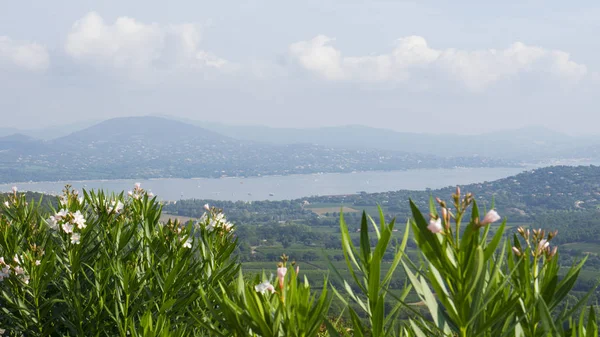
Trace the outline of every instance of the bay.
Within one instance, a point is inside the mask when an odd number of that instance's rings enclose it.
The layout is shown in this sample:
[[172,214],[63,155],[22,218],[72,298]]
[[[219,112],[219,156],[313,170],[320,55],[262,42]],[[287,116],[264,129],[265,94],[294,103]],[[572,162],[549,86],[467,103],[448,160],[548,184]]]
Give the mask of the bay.
[[141,183],[143,188],[156,194],[160,200],[201,199],[228,200],[236,201],[277,200],[295,199],[315,195],[329,195],[354,194],[363,191],[368,193],[381,192],[405,189],[416,190],[432,189],[495,180],[518,174],[535,166],[528,166],[519,168],[464,168],[442,169],[423,169],[396,171],[374,171],[350,173],[333,173],[254,177],[243,178],[239,177],[221,178],[216,179],[210,178],[181,179],[175,178],[136,180],[132,179],[49,182],[32,182],[0,185],[0,191],[7,192],[15,185],[21,191],[32,191],[58,195],[67,183],[77,190],[102,189],[109,192],[119,192],[131,190],[136,182]]

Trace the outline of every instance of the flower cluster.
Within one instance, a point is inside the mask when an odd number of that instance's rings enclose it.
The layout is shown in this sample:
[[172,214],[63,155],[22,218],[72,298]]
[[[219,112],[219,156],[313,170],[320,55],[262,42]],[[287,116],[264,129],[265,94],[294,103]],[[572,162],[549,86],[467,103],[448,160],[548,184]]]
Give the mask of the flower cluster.
[[73,205],[74,204],[80,205],[83,204],[84,199],[81,195],[80,197],[78,191],[74,189],[72,189],[70,185],[66,185],[64,189],[63,190],[63,194],[59,196],[59,200],[62,207],[67,208],[69,207],[69,202],[71,201]]
[[47,222],[51,229],[58,231],[62,231],[70,235],[70,239],[72,244],[80,244],[80,234],[74,230],[81,230],[86,228],[86,220],[83,214],[78,210],[74,213],[66,210],[62,208],[59,212],[52,216],[50,216]]
[[10,277],[12,274],[19,278],[26,284],[28,284],[30,279],[28,275],[26,275],[24,270],[21,266],[22,256],[15,255],[13,259],[14,265],[12,266],[5,261],[4,257],[0,257],[0,268],[1,266],[0,275],[0,281],[2,281],[6,278]]
[[[452,218],[458,223],[469,206],[473,203],[474,199],[472,194],[468,193],[463,197],[461,199],[461,192],[459,187],[457,187],[456,192],[452,196],[456,212],[454,214],[451,208],[447,207],[446,202],[437,197],[436,200],[441,208],[441,215],[431,214],[429,224],[426,228],[433,233],[449,234],[450,228],[450,222]],[[493,209],[487,212],[483,219],[476,219],[474,226],[483,227],[502,219],[501,218],[498,213]]]
[[[550,248],[550,242],[558,233],[558,231],[547,232],[541,229],[526,230],[522,227],[518,227],[517,231],[521,237],[525,240],[526,245],[530,248],[534,258],[544,257],[548,260],[552,259],[556,255],[558,247]],[[514,246],[513,245],[512,250],[515,255],[520,256],[524,254],[521,248]]]
[[106,206],[107,212],[110,213],[120,214],[121,212],[124,208],[124,204],[119,200],[114,200],[110,201],[107,201]]
[[18,192],[18,188],[15,186],[13,186],[11,190],[12,192],[12,194],[8,195],[8,200],[4,201],[3,205],[7,208],[10,208],[12,204],[13,205],[17,205],[19,200],[17,193]]
[[141,187],[141,183],[138,182],[134,184],[134,189],[129,191],[128,192],[128,196],[132,198],[137,200],[142,198],[146,194],[149,198],[153,198],[154,196],[153,192],[148,192],[142,188]]
[[173,220],[169,220],[165,225],[167,229],[168,228],[172,235],[179,239],[180,242],[183,242],[183,248],[192,248],[193,240],[189,233],[185,230],[185,226],[180,223],[178,219]]
[[206,211],[199,220],[198,223],[206,228],[206,230],[210,232],[215,231],[231,232],[233,229],[233,224],[230,222],[228,222],[222,210],[215,207],[211,207],[207,204],[205,204],[204,207]]

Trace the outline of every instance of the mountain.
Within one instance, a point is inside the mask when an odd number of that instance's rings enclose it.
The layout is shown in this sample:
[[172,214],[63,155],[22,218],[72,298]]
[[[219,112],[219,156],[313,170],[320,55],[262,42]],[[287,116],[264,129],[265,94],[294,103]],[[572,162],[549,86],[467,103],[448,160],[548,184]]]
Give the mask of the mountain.
[[118,178],[205,177],[279,175],[324,172],[341,172],[408,169],[413,168],[437,168],[463,166],[507,166],[514,163],[475,156],[454,158],[386,150],[360,150],[310,144],[275,144],[235,139],[208,129],[178,121],[157,117],[129,117],[111,119],[60,138],[48,141],[30,140],[4,147],[5,156],[0,157],[0,176],[4,181],[113,179]]
[[0,162],[5,161],[9,158],[15,157],[19,157],[24,154],[35,154],[37,155],[42,154],[50,149],[42,142],[38,140],[23,134],[16,133],[6,136],[0,138],[0,152],[2,154]]
[[82,122],[72,123],[62,125],[33,129],[2,128],[0,128],[0,137],[8,136],[15,134],[19,134],[36,139],[41,140],[50,140],[62,137],[96,124],[99,121],[86,121]]
[[0,137],[3,137],[18,133],[20,132],[20,130],[15,128],[1,128],[0,126]]
[[193,121],[185,121],[193,124],[208,128],[221,134],[242,139],[267,143],[279,144],[309,143],[325,146],[360,149],[373,149],[410,152],[427,154],[445,157],[468,156],[476,155],[485,157],[524,161],[543,161],[559,157],[568,158],[573,156],[572,150],[588,146],[591,141],[600,144],[600,139],[582,138],[572,137],[543,127],[533,126],[518,129],[495,132],[478,135],[462,135],[438,133],[430,134],[403,132],[357,125],[300,129],[294,128],[274,128],[262,126],[253,126],[231,125]]

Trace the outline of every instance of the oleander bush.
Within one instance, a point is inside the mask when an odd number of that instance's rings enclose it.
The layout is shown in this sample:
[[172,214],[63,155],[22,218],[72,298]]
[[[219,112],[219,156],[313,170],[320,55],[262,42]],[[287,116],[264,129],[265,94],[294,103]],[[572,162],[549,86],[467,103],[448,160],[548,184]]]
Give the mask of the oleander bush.
[[[160,221],[161,204],[138,184],[128,193],[106,195],[103,191],[83,191],[81,195],[67,186],[56,207],[48,215],[41,201],[29,201],[15,190],[3,205],[0,217],[0,329],[12,336],[400,336],[599,336],[595,309],[583,307],[592,291],[575,303],[565,303],[585,260],[559,275],[558,251],[551,241],[558,233],[519,228],[510,239],[505,236],[505,220],[497,227],[494,235],[489,235],[491,224],[501,219],[494,209],[481,213],[472,195],[462,195],[458,189],[449,204],[439,199],[432,201],[426,217],[411,201],[412,216],[390,261],[383,258],[391,250],[395,220],[388,223],[380,210],[379,224],[363,213],[359,245],[355,247],[342,214],[340,225],[342,246],[350,278],[344,280],[334,267],[329,277],[343,286],[335,288],[326,280],[318,291],[311,288],[306,276],[299,276],[299,266],[283,255],[280,264],[260,275],[244,275],[235,252],[237,245],[235,226],[228,222],[222,210],[206,205],[204,215],[195,222]],[[421,258],[411,260],[405,252],[407,242],[412,239],[416,242]],[[407,277],[401,292],[389,290],[401,272]],[[331,303],[336,296],[346,306],[343,312],[333,312]],[[408,296],[419,297],[419,302],[407,302]]]

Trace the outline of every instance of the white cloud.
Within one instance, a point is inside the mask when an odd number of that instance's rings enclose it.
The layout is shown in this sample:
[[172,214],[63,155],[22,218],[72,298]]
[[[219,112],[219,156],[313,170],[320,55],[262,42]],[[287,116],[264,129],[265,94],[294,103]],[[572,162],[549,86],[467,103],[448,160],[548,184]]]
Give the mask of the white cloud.
[[563,79],[574,81],[581,79],[587,72],[586,66],[572,61],[569,54],[563,51],[551,50],[530,46],[517,42],[502,50],[489,49],[483,50],[433,49],[429,46],[424,38],[419,36],[410,36],[399,39],[394,49],[389,53],[372,56],[347,57],[331,45],[332,39],[322,34],[310,40],[294,43],[289,48],[290,55],[303,67],[329,80],[347,80],[377,82],[388,81],[408,81],[416,71],[428,71],[441,72],[462,83],[468,88],[474,91],[482,90],[495,82],[523,73],[531,72],[550,73]]
[[101,16],[94,12],[90,12],[82,18],[75,22],[67,38],[65,49],[68,55],[80,61],[102,66],[109,66],[113,68],[143,71],[150,69],[164,70],[171,69],[202,69],[211,68],[223,70],[231,69],[232,64],[200,48],[201,35],[199,27],[194,24],[161,25],[156,23],[145,24],[129,17],[119,17],[113,24],[106,24]]
[[4,67],[11,68],[16,67],[31,71],[42,71],[48,68],[50,61],[48,53],[45,47],[36,43],[19,41],[15,41],[6,36],[0,36],[0,67]]

